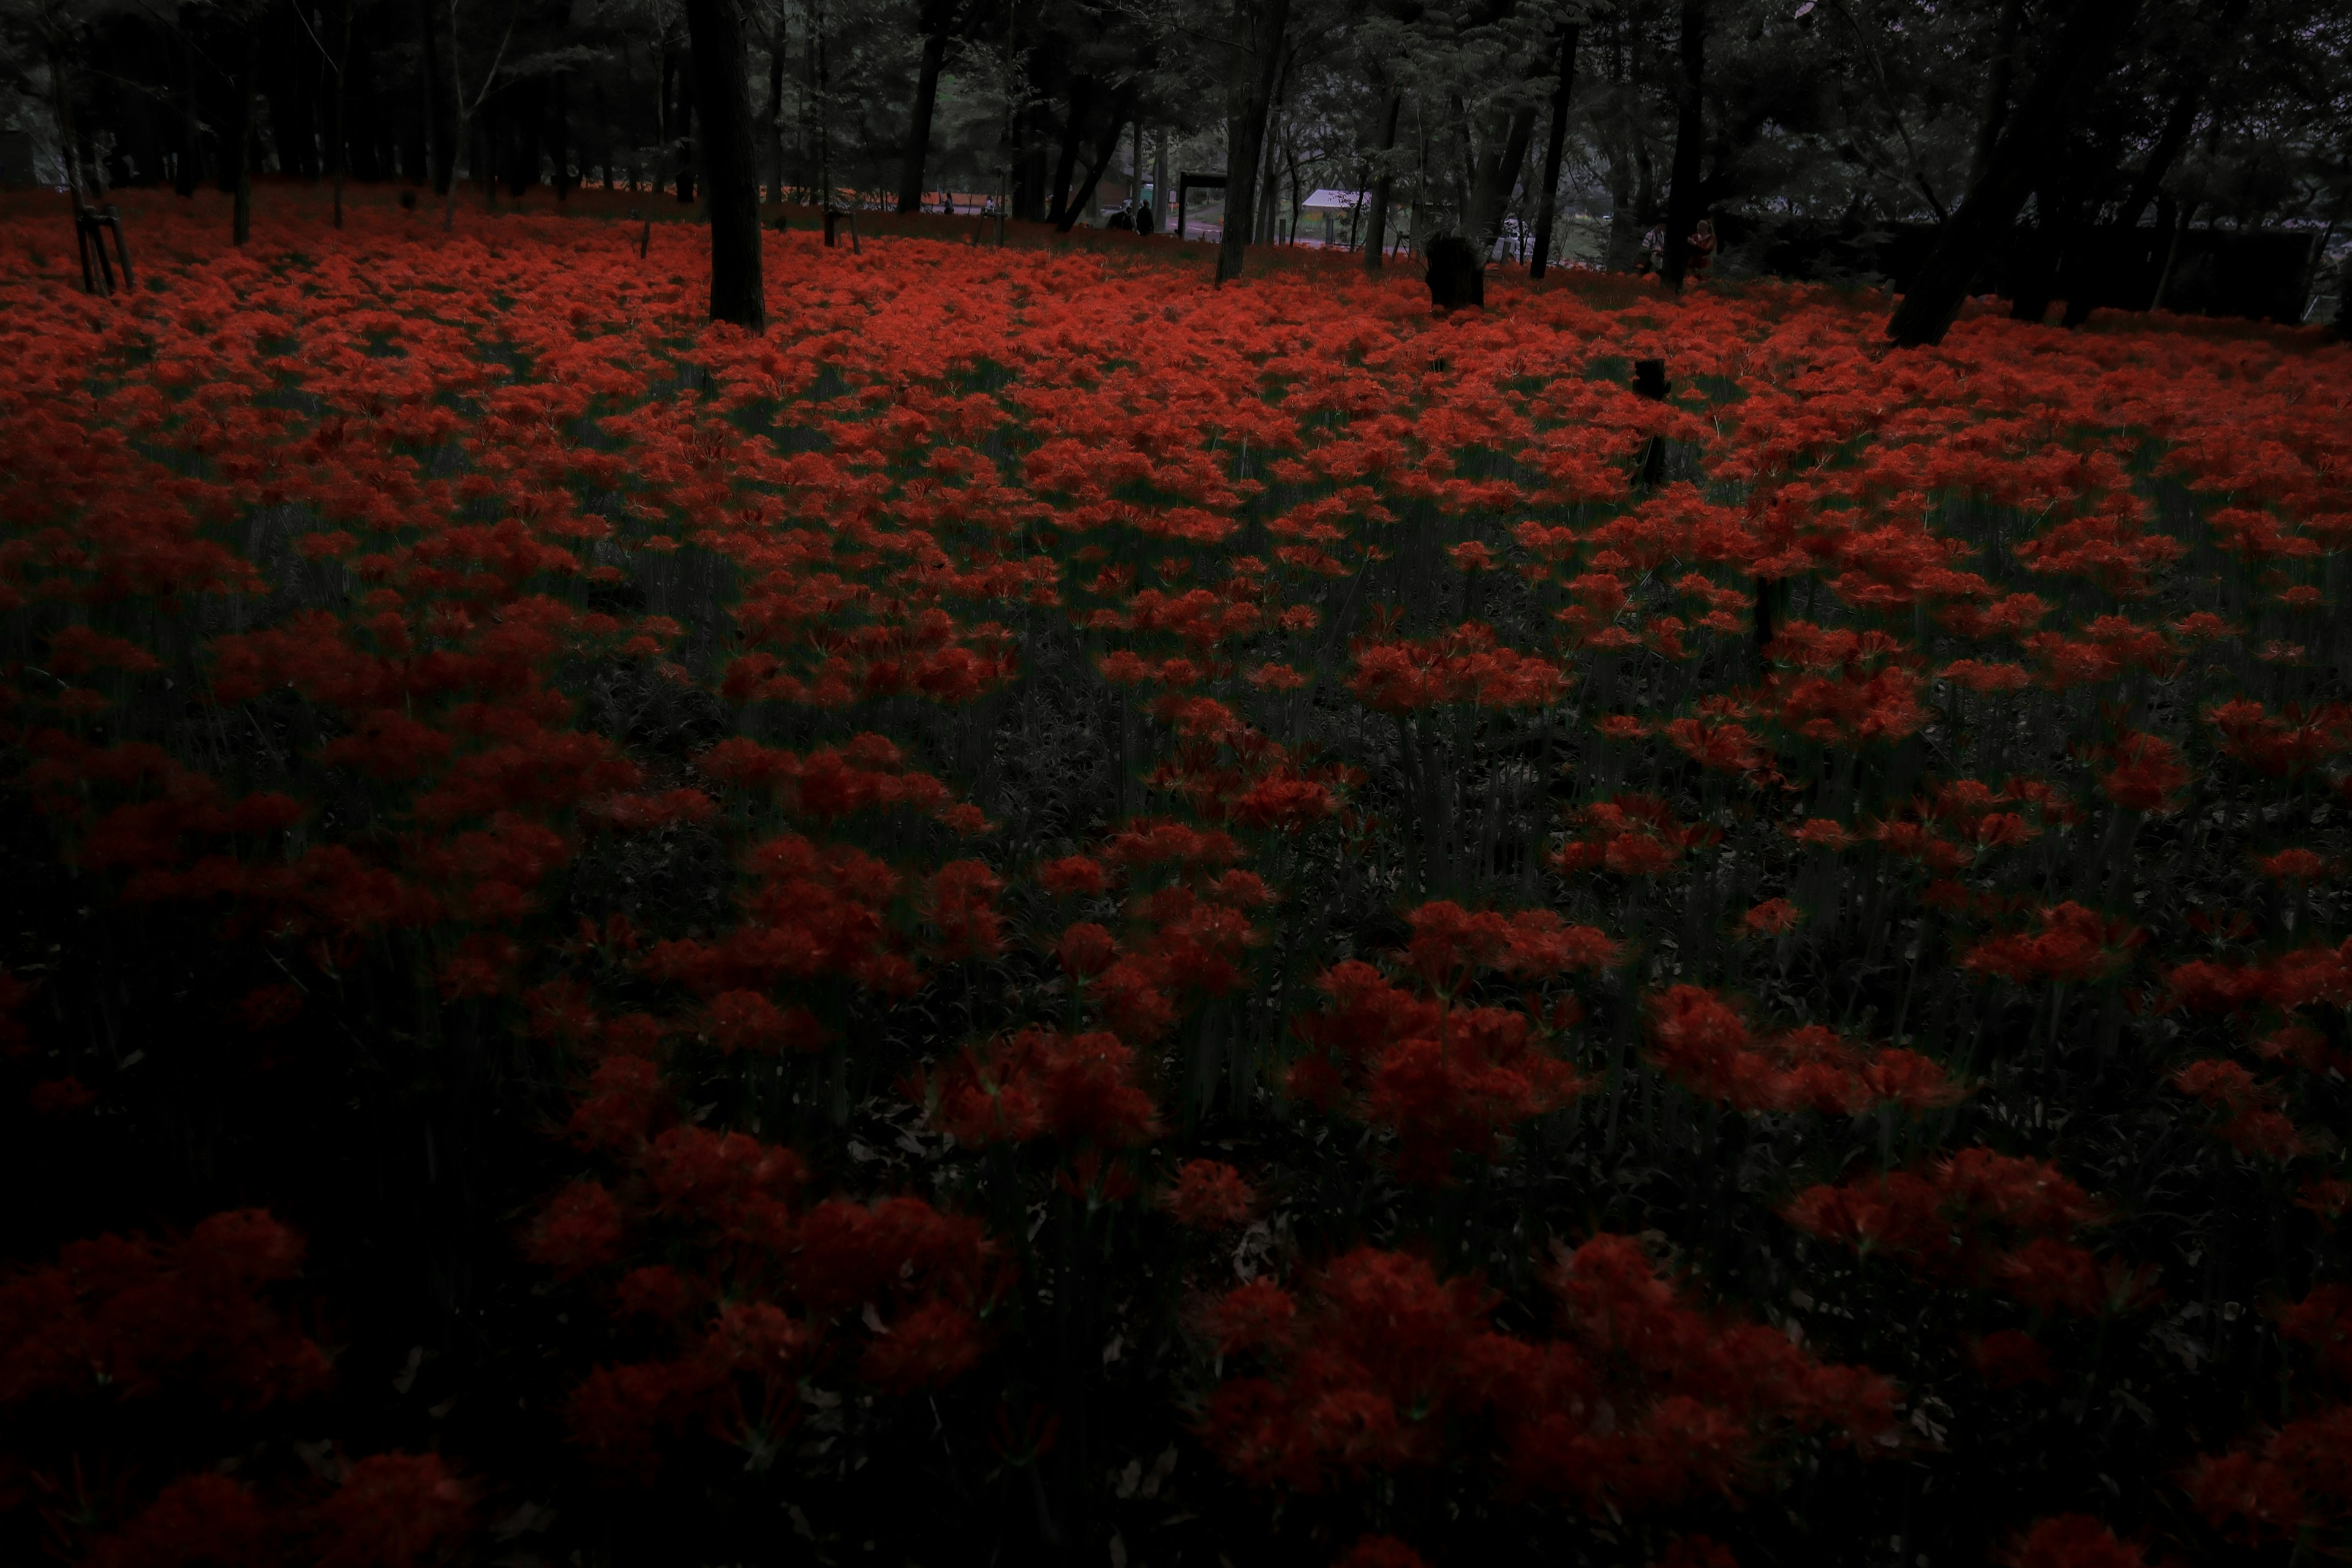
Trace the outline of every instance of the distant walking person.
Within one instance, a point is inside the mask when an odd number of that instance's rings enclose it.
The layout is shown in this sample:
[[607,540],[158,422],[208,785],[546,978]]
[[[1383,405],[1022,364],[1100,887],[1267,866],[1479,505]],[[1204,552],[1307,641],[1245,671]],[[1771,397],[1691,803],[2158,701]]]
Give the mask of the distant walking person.
[[1702,218],[1698,221],[1696,231],[1687,241],[1689,247],[1687,274],[1692,280],[1699,280],[1706,277],[1718,243],[1711,220]]

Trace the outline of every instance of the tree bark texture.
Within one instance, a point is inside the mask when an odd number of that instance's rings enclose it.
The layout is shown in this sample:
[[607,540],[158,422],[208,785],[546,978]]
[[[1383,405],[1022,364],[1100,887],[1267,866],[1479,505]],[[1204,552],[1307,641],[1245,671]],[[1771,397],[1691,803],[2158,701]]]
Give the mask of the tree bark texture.
[[1988,165],[1952,216],[1889,322],[1887,335],[1902,347],[1940,343],[1987,257],[2010,231],[2053,146],[2063,137],[2120,40],[2141,9],[2141,0],[2077,0],[2026,96],[2005,125]]
[[1971,189],[1989,166],[2008,111],[2014,74],[2014,58],[2023,16],[2023,0],[2004,0],[1998,16],[1989,56],[1985,89],[1979,106],[1978,127],[1968,182]]
[[1704,128],[1703,93],[1706,38],[1708,20],[1706,0],[1682,0],[1680,49],[1682,69],[1676,134],[1665,222],[1663,277],[1670,287],[1678,290],[1685,278],[1690,251],[1689,239],[1705,211],[1701,187]]
[[919,211],[924,193],[927,158],[936,105],[938,87],[949,40],[945,30],[933,31],[924,39],[903,160],[898,209],[903,215]]
[[435,0],[418,0],[419,33],[423,108],[426,142],[425,153],[432,192],[446,196],[450,191],[457,153],[456,137],[452,121],[456,103],[443,104]]
[[1551,121],[1543,165],[1533,252],[1529,272],[1530,279],[1540,279],[1546,272],[1555,222],[1557,188],[1563,157],[1580,26],[1571,23],[1565,28],[1562,39],[1559,78],[1554,92]]
[[184,197],[192,197],[201,176],[202,147],[196,99],[194,44],[191,31],[190,7],[184,5],[177,10],[183,58],[181,146],[178,163],[174,171],[174,193]]
[[1513,111],[1497,134],[1493,135],[1470,183],[1464,212],[1464,235],[1483,262],[1491,257],[1531,142],[1536,112],[1531,105]]
[[1235,58],[1228,80],[1227,129],[1227,182],[1215,277],[1219,283],[1242,276],[1250,219],[1256,206],[1256,178],[1287,29],[1289,0],[1236,0],[1234,10]]
[[1053,177],[1050,204],[1045,219],[1065,233],[1070,226],[1065,219],[1070,209],[1071,183],[1076,174],[1085,122],[1096,94],[1092,78],[1080,75],[1071,85],[1066,119]]
[[748,47],[740,0],[687,0],[696,103],[701,122],[698,138],[711,246],[709,310],[711,320],[730,322],[755,331],[764,329],[764,298],[758,207],[759,180],[750,95]]
[[1378,273],[1383,267],[1392,184],[1390,163],[1395,145],[1402,99],[1402,92],[1392,85],[1386,92],[1381,116],[1381,140],[1366,210],[1363,247],[1363,265],[1369,273]]
[[257,72],[258,37],[257,29],[247,32],[244,67],[236,84],[237,98],[232,156],[234,176],[233,243],[240,247],[250,238],[252,208],[251,151],[254,131],[255,79]]
[[1118,141],[1127,124],[1137,94],[1132,82],[1122,86],[1113,98],[1108,121],[1097,142],[1097,155],[1088,163],[1083,183],[1057,225],[1059,232],[1068,233],[1093,204],[1099,182],[1117,152]]

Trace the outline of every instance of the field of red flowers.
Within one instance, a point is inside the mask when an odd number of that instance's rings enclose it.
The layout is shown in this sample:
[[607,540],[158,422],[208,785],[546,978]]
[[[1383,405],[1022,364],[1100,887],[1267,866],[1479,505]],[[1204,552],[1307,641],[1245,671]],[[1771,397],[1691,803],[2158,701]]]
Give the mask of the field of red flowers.
[[1433,318],[1417,279],[1317,258],[1213,290],[1206,258],[1150,239],[1088,248],[771,234],[766,336],[702,323],[703,232],[538,216],[416,215],[362,203],[341,232],[292,193],[269,193],[245,251],[208,202],[131,201],[137,285],[109,300],[79,293],[64,216],[18,197],[0,227],[0,576],[6,795],[0,1147],[10,1210],[0,1296],[0,1559],[110,1564],[871,1563],[1830,1564],[2079,1568],[2352,1555],[2352,1291],[2343,1244],[2352,868],[2352,350],[2231,323],[2099,320],[2072,333],[1971,315],[1937,351],[1885,351],[1883,299],[1750,284],[1665,299],[1625,278],[1496,285],[1486,310]]

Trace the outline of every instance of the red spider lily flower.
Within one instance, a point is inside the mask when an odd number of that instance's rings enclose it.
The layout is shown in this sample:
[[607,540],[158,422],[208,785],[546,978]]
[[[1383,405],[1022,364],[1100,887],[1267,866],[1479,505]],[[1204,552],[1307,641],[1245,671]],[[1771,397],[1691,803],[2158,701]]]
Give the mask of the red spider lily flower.
[[2352,1451],[2352,1404],[2339,1404],[2285,1424],[2231,1452],[2200,1458],[2189,1470],[2185,1485],[2191,1502],[2207,1521],[2238,1542],[2253,1544],[2325,1531],[2339,1524],[2352,1506],[2352,1489],[2346,1481],[2345,1456]]
[[314,1521],[316,1563],[339,1568],[408,1568],[444,1558],[472,1528],[474,1489],[437,1456],[387,1453],[363,1458],[352,1465],[337,1489],[319,1505]]
[[2100,776],[2101,790],[2121,808],[2148,814],[2168,813],[2179,808],[2178,795],[2192,775],[2179,761],[2177,748],[2158,737],[2143,733],[2127,734],[2102,752],[2111,767]]
[[1399,1173],[1416,1183],[1443,1184],[1456,1155],[1489,1160],[1513,1127],[1563,1105],[1585,1086],[1569,1066],[1539,1047],[1534,1022],[1526,1014],[1491,1007],[1450,1007],[1392,986],[1370,965],[1352,961],[1327,972],[1317,984],[1332,1003],[1328,1009],[1296,1019],[1293,1026],[1306,1049],[1290,1068],[1289,1091],[1323,1109],[1341,1108],[1396,1134]]
[[2323,1371],[2333,1376],[2352,1379],[2352,1287],[2336,1284],[2316,1286],[2302,1301],[2276,1306],[2270,1312],[2284,1337],[2313,1347]]
[[1811,1110],[1826,1113],[1857,1114],[1883,1103],[1914,1112],[1955,1104],[1964,1094],[1935,1063],[1906,1050],[1868,1051],[1843,1040],[1824,1026],[1811,1026],[1761,1039],[1753,1036],[1739,1011],[1712,991],[1680,984],[1648,999],[1646,1027],[1652,1061],[1693,1091],[1742,1111]]
[[995,954],[1002,946],[1002,921],[992,903],[1003,884],[982,861],[964,860],[951,863],[936,872],[930,881],[930,919],[939,931],[940,956],[950,960]]
[[2146,1568],[2147,1559],[2138,1548],[2120,1540],[2102,1522],[2086,1515],[2070,1514],[2042,1520],[2030,1528],[2001,1559],[2011,1568]]
[[2254,863],[2264,875],[2276,881],[2291,885],[2306,884],[2327,873],[2331,863],[2315,852],[2303,848],[2289,848],[2266,857],[2255,857]]
[[1333,1568],[1428,1568],[1426,1562],[1402,1541],[1389,1535],[1368,1535],[1359,1539],[1347,1553],[1334,1562]]
[[1728,1547],[1704,1535],[1678,1535],[1671,1537],[1654,1568],[1739,1568],[1736,1557]]
[[1140,1146],[1159,1132],[1157,1109],[1149,1093],[1135,1081],[1135,1053],[1116,1036],[1103,1031],[1072,1037],[1029,1027],[980,1054],[969,1054],[940,1077],[937,1117],[940,1126],[964,1143],[1026,1142],[1049,1136],[1066,1147],[1091,1145],[1115,1149]]
[[1161,1195],[1160,1205],[1187,1230],[1213,1231],[1230,1229],[1248,1224],[1255,1215],[1256,1195],[1234,1166],[1210,1160],[1192,1160],[1180,1168],[1175,1184]]
[[1289,1344],[1297,1315],[1296,1300],[1271,1278],[1261,1278],[1210,1300],[1201,1310],[1201,1324],[1222,1355],[1230,1356]]
[[2067,1237],[2105,1219],[2105,1210],[2049,1163],[1970,1148],[1925,1172],[1904,1172],[1806,1189],[1781,1212],[1792,1226],[1867,1255],[1883,1255],[1931,1279],[1999,1289],[2043,1311],[2083,1314],[2134,1311],[2156,1298],[2147,1277],[2115,1261],[2099,1259]]
[[278,1560],[292,1521],[264,1504],[248,1488],[231,1476],[205,1472],[174,1479],[117,1531],[94,1542],[86,1560],[94,1568],[157,1568],[188,1563],[266,1563]]
[[1039,871],[1040,881],[1052,892],[1064,897],[1098,895],[1107,889],[1109,879],[1099,862],[1085,856],[1069,856],[1046,864]]
[[695,1305],[701,1293],[675,1268],[667,1265],[653,1265],[634,1269],[621,1277],[614,1286],[614,1298],[625,1315],[648,1317],[666,1323],[675,1323]]
[[1557,870],[1599,869],[1621,876],[1656,876],[1670,868],[1686,850],[1715,843],[1721,831],[1705,825],[1685,826],[1676,821],[1665,802],[1652,796],[1621,792],[1580,810],[1573,818],[1577,835],[1552,855],[1550,863]]
[[898,1314],[885,1324],[868,1342],[860,1361],[860,1376],[889,1392],[901,1394],[944,1385],[977,1364],[987,1348],[980,1320],[965,1307],[942,1300],[929,1300]]
[[1588,926],[1569,927],[1551,910],[1533,910],[1507,915],[1494,911],[1470,911],[1448,900],[1434,900],[1408,912],[1406,919],[1412,932],[1405,955],[1408,966],[1434,990],[1450,991],[1479,969],[1494,969],[1526,977],[1556,975],[1572,969],[1594,970],[1608,967],[1618,959],[1619,947],[1597,929]]
[[1089,980],[1102,973],[1118,957],[1118,945],[1108,929],[1093,922],[1076,922],[1067,928],[1057,941],[1055,951],[1064,969],[1076,980]]
[[1804,913],[1787,899],[1776,897],[1755,905],[1741,916],[1740,929],[1743,934],[1753,936],[1779,936],[1795,929],[1803,921]]
[[615,1055],[600,1063],[591,1077],[584,1095],[575,1103],[567,1128],[573,1141],[586,1149],[627,1149],[647,1137],[658,1115],[668,1108],[670,1097],[654,1063],[635,1055]]
[[2284,1110],[2284,1099],[2276,1086],[2258,1081],[2240,1064],[2224,1059],[2202,1059],[2187,1064],[2173,1073],[2173,1087],[2221,1113],[2214,1126],[2214,1134],[2242,1152],[2279,1161],[2292,1160],[2305,1151],[2306,1143]]
[[2294,1201],[2296,1205],[2315,1215],[2326,1227],[2332,1229],[2334,1222],[2342,1216],[2347,1207],[2352,1207],[2352,1183],[2337,1178],[2321,1177],[2306,1179],[2302,1184]]
[[624,1216],[613,1194],[600,1183],[581,1180],[563,1188],[548,1204],[527,1235],[524,1251],[530,1260],[566,1278],[616,1261],[625,1230]]
[[2071,900],[2039,910],[2039,931],[1993,936],[1976,943],[1962,957],[1963,967],[2025,984],[2040,981],[2072,983],[2094,981],[2111,976],[2128,962],[2131,950],[2144,939],[2144,933],[2126,921],[2111,921]]
[[55,1263],[0,1282],[0,1405],[51,1392],[107,1390],[113,1397],[136,1400],[180,1390],[216,1398],[225,1408],[258,1409],[323,1387],[330,1371],[326,1354],[278,1314],[268,1291],[298,1275],[304,1252],[302,1238],[261,1210],[240,1210],[211,1215],[181,1237],[163,1241],[111,1234],[67,1245]]
[[2220,732],[2222,752],[2273,779],[2296,777],[2352,748],[2352,710],[2342,704],[2330,704],[2310,710],[2291,704],[2277,717],[2252,699],[2237,698],[2205,710],[2203,721]]

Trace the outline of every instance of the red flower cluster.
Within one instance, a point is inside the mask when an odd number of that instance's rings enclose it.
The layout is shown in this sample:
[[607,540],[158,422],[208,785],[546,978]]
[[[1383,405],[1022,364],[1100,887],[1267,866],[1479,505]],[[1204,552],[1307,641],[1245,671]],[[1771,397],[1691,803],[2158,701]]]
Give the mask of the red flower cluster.
[[1687,1304],[1630,1237],[1602,1235],[1561,1256],[1546,1279],[1559,1309],[1559,1333],[1538,1341],[1494,1330],[1489,1296],[1474,1279],[1442,1280],[1422,1258],[1363,1248],[1335,1260],[1311,1278],[1303,1310],[1289,1293],[1263,1279],[1215,1300],[1202,1316],[1222,1355],[1264,1357],[1265,1372],[1221,1383],[1208,1407],[1205,1432],[1225,1463],[1246,1479],[1311,1491],[1341,1476],[1429,1466],[1489,1447],[1517,1489],[1563,1498],[1596,1514],[1626,1513],[1743,1489],[1764,1479],[1775,1447],[1809,1432],[1871,1445],[1891,1435],[1893,1389],[1872,1373],[1814,1362],[1771,1328],[1726,1320]]
[[1965,1093],[1936,1062],[1900,1047],[1872,1050],[1853,1045],[1821,1025],[1809,1026],[1760,1038],[1752,1034],[1742,1013],[1715,992],[1685,984],[1648,997],[1645,1025],[1651,1061],[1695,1093],[1743,1112],[1810,1110],[1828,1114],[1858,1115],[1884,1103],[1913,1113],[1955,1104]]
[[2090,1314],[2129,1310],[2153,1299],[2149,1279],[2124,1264],[2101,1260],[2070,1237],[2105,1218],[2105,1210],[2050,1163],[1974,1147],[1922,1170],[1864,1178],[1841,1185],[1818,1184],[1799,1193],[1783,1212],[1790,1224],[1810,1234],[1850,1247],[1864,1257],[1885,1256],[1927,1278],[2002,1291],[2042,1313]]
[[1601,969],[1617,962],[1618,946],[1595,928],[1569,926],[1549,911],[1474,912],[1444,900],[1420,907],[1407,916],[1413,934],[1402,956],[1430,994],[1419,994],[1389,982],[1374,965],[1355,960],[1335,966],[1317,981],[1330,1005],[1292,1020],[1304,1051],[1289,1068],[1288,1089],[1321,1110],[1339,1108],[1395,1133],[1399,1171],[1416,1182],[1444,1182],[1457,1152],[1481,1161],[1494,1158],[1499,1140],[1519,1123],[1564,1105],[1584,1086],[1573,1070],[1547,1049],[1548,1026],[1528,1010],[1457,1004],[1452,996],[1475,975],[1488,970],[1530,981]]
[[[2192,1502],[2210,1522],[2242,1542],[2336,1539],[2352,1519],[2352,1403],[2339,1401],[2287,1422],[2234,1451],[2200,1459],[2186,1480]],[[2352,1382],[2352,1289],[2327,1284],[2273,1311],[2283,1337],[2311,1347],[2324,1378]]]

